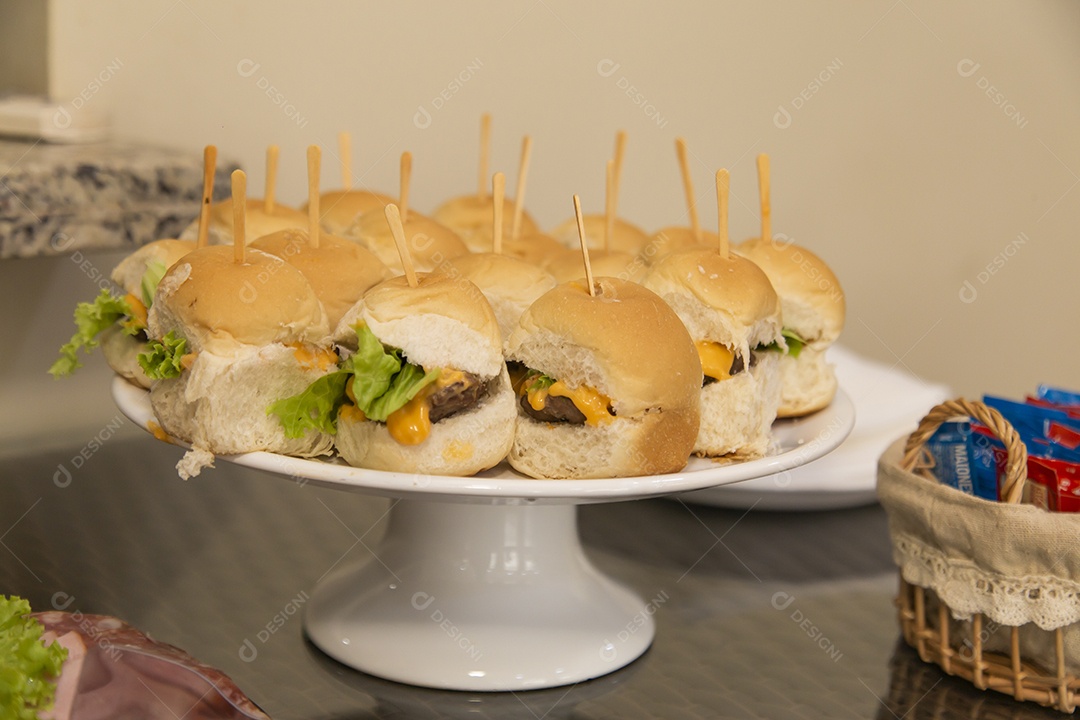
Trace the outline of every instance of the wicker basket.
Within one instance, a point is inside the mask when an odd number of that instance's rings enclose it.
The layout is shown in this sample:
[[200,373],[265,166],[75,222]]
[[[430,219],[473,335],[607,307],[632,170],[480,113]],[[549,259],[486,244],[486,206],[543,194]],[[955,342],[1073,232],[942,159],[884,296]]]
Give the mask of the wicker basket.
[[[898,563],[902,569],[897,604],[904,641],[915,649],[922,660],[940,666],[946,673],[964,678],[980,690],[990,689],[1071,714],[1080,700],[1080,682],[1076,670],[1075,643],[1080,627],[1075,623],[1045,631],[1030,621],[1019,627],[997,622],[981,612],[959,613],[944,602],[936,590],[904,581],[898,530],[912,513],[911,490],[907,489],[908,507],[896,499],[901,496],[887,485],[900,477],[906,483],[928,483],[917,490],[926,495],[925,504],[937,503],[939,495],[951,504],[962,503],[966,513],[983,513],[994,522],[994,532],[967,538],[971,547],[987,548],[990,554],[1008,538],[1013,517],[1024,522],[1065,523],[1064,533],[1080,534],[1080,517],[1070,516],[1049,519],[1032,516],[1036,508],[1018,505],[1026,478],[1027,452],[1018,435],[996,410],[975,402],[953,400],[934,407],[907,440],[898,467],[888,466],[889,451],[880,461],[878,481],[879,496],[889,516],[891,533]],[[987,425],[1009,450],[1002,504],[974,498],[935,481],[924,445],[942,423],[958,416],[969,416]],[[957,535],[942,531],[946,551],[956,551],[947,544]],[[974,572],[991,572],[980,565],[980,558],[972,558]],[[1071,539],[1065,546],[1072,557],[1076,545]],[[996,652],[986,648],[988,638],[993,638]],[[1071,569],[1062,582],[1073,581]],[[962,500],[950,494],[965,495]]]

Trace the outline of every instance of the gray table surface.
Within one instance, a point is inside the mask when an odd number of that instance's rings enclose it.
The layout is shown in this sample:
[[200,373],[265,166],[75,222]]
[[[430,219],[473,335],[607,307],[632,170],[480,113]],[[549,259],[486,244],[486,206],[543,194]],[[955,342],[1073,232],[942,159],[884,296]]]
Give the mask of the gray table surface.
[[574,686],[529,692],[480,694],[419,689],[364,675],[330,660],[305,639],[299,614],[285,611],[301,605],[317,579],[337,561],[362,559],[384,531],[387,499],[314,487],[224,463],[189,482],[178,480],[172,468],[181,450],[148,438],[119,435],[97,445],[5,457],[0,463],[0,593],[23,595],[40,611],[61,598],[69,611],[114,615],[224,671],[274,719],[448,718],[553,719],[560,718],[1052,718],[1060,714],[976,689],[925,664],[900,642],[893,604],[896,584],[884,514],[879,506],[800,514],[715,509],[663,499],[580,507],[578,529],[593,564],[648,598],[667,597],[658,607],[656,641],[642,658],[614,674]]

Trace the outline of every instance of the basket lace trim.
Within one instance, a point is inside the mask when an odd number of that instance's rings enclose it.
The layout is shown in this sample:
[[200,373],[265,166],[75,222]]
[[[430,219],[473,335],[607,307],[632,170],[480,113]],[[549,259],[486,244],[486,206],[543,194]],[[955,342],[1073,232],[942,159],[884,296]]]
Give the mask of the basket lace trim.
[[912,584],[931,589],[948,605],[955,619],[968,620],[976,613],[981,613],[997,623],[1012,626],[1023,626],[1031,621],[1046,631],[1080,622],[1080,583],[1049,575],[1034,575],[1018,578],[987,572],[975,566],[968,560],[948,557],[938,550],[909,535],[894,535],[894,555],[905,580]]

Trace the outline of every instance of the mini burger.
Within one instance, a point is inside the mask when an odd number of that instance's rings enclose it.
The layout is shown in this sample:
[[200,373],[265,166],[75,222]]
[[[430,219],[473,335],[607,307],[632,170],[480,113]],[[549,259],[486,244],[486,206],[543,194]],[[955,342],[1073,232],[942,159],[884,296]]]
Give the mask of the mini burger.
[[767,452],[780,398],[780,357],[784,348],[779,300],[766,275],[752,262],[734,253],[724,256],[715,249],[688,249],[667,255],[652,268],[642,283],[666,301],[680,317],[694,342],[705,376],[700,388],[702,420],[693,452],[706,456],[736,455],[742,457],[757,457]]
[[[619,218],[615,218],[612,224],[613,234],[607,246],[610,250],[624,252],[634,255],[642,251],[650,240],[648,234],[635,225]],[[604,214],[590,214],[583,217],[586,236],[590,250],[605,248],[605,231],[606,223]],[[551,235],[568,247],[577,249],[579,242],[575,217],[571,218],[555,228]]]
[[284,230],[261,238],[251,243],[251,247],[281,258],[301,271],[311,284],[326,313],[330,329],[335,328],[342,317],[363,295],[372,286],[392,276],[390,270],[371,252],[357,243],[321,232],[318,247],[312,246],[308,232],[301,230]]
[[[247,231],[246,236],[250,239],[256,238],[286,229],[306,228],[308,224],[307,214],[276,202],[269,211],[262,199],[247,199],[246,204]],[[233,241],[233,202],[231,198],[222,201],[211,206],[209,218],[208,235],[209,243],[213,245],[231,245]],[[195,221],[184,230],[180,237],[186,240],[196,240],[198,232],[198,221]]]
[[[494,200],[492,195],[474,195],[457,196],[442,204],[432,215],[432,219],[455,232],[465,243],[471,252],[483,252],[490,249],[493,235],[492,222]],[[503,206],[503,232],[506,237],[511,236],[514,208],[514,199],[504,197]],[[521,234],[530,235],[539,232],[539,227],[527,212],[522,212],[521,222]]]
[[494,313],[480,291],[469,282],[444,275],[420,273],[417,287],[410,287],[405,277],[396,277],[373,287],[343,318],[335,333],[344,358],[336,371],[301,394],[276,405],[273,411],[294,431],[314,427],[334,433],[336,449],[349,464],[376,470],[445,475],[471,475],[500,463],[513,443],[514,399],[503,360],[501,339]]
[[510,255],[491,253],[477,253],[464,255],[451,260],[445,270],[447,274],[470,281],[478,287],[490,303],[495,314],[502,338],[506,339],[517,325],[522,314],[533,302],[556,285],[556,280],[550,273],[535,265]]
[[213,455],[268,451],[304,457],[330,453],[333,440],[317,430],[289,436],[278,419],[267,411],[275,401],[297,394],[336,367],[337,357],[329,348],[329,326],[322,306],[302,272],[279,258],[249,247],[239,262],[231,247],[209,246],[191,252],[170,268],[159,284],[148,318],[149,350],[138,358],[145,374],[154,381],[149,398],[160,427],[170,435],[190,443],[193,447],[176,466],[181,477],[188,478],[213,463]]
[[561,284],[538,299],[524,314],[508,341],[507,356],[513,370],[518,414],[517,429],[509,460],[514,469],[534,478],[594,478],[633,476],[676,472],[684,467],[697,439],[702,372],[692,340],[676,314],[654,293],[634,283],[613,278],[596,277],[592,295],[585,280]]
[[835,275],[822,259],[804,247],[777,240],[763,241],[756,237],[740,245],[738,251],[761,267],[778,293],[783,311],[784,333],[787,339],[787,350],[781,358],[782,398],[778,413],[780,417],[799,417],[828,406],[837,392],[837,382],[834,367],[826,361],[826,351],[841,333],[845,321],[846,309],[845,295]]
[[79,303],[75,310],[76,332],[68,343],[60,348],[60,357],[48,370],[55,377],[68,376],[81,366],[78,356],[79,349],[87,352],[100,345],[107,362],[115,372],[136,385],[149,388],[151,383],[137,361],[138,355],[146,350],[147,312],[152,303],[157,286],[169,267],[196,248],[195,243],[172,239],[149,242],[121,261],[112,272],[111,280],[127,294],[120,296],[104,288],[93,302]]
[[[594,250],[589,252],[593,275],[613,277],[639,283],[648,267],[636,256],[628,252],[616,251]],[[584,278],[584,271],[580,250],[564,253],[550,262],[545,268],[555,277],[557,282],[562,283]]]
[[[403,222],[406,243],[416,269],[423,272],[435,270],[448,260],[469,253],[468,247],[454,231],[432,219],[410,210]],[[399,274],[404,271],[393,235],[383,210],[379,209],[360,216],[347,233],[347,237],[355,238],[372,252],[393,272]]]

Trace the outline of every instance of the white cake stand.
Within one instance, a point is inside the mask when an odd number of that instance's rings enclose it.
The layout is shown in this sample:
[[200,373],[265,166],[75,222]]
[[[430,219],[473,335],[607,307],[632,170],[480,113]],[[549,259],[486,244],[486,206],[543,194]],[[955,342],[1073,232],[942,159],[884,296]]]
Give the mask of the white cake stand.
[[[373,675],[418,686],[469,691],[514,691],[566,685],[601,676],[625,666],[645,652],[654,637],[656,605],[597,571],[584,555],[576,527],[576,505],[681,493],[783,472],[815,460],[838,446],[851,431],[855,417],[852,403],[842,391],[828,408],[808,417],[774,424],[775,453],[758,460],[723,465],[695,457],[681,473],[634,478],[544,481],[525,478],[503,465],[474,477],[427,476],[371,471],[328,461],[305,460],[262,452],[223,457],[234,463],[327,486],[395,498],[386,535],[368,562],[338,569],[316,585],[306,606],[305,629],[313,642],[335,660]],[[117,377],[112,394],[122,412],[143,428],[154,420],[147,393]]]

